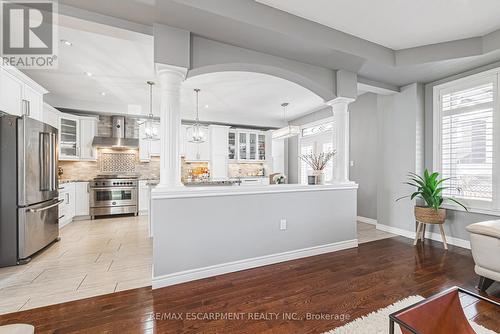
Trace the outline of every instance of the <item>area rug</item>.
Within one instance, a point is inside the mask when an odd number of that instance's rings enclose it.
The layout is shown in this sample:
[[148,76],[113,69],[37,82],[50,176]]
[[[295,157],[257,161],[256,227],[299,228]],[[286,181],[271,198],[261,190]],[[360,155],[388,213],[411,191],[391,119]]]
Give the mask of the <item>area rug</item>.
[[[387,307],[371,313],[363,317],[357,319],[343,326],[324,333],[325,334],[389,334],[389,315],[401,309],[416,303],[424,299],[422,296],[411,296]],[[473,322],[469,322],[477,334],[497,334],[495,332],[485,328]],[[398,324],[395,327],[395,334],[401,334]]]

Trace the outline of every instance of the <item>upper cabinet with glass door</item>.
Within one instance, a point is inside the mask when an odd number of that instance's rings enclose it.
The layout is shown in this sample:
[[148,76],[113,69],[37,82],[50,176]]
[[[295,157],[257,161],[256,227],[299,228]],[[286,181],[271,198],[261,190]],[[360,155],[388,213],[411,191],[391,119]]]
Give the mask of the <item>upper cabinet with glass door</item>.
[[79,152],[80,142],[79,138],[80,126],[78,117],[66,116],[60,116],[59,138],[60,153],[59,160],[79,160]]
[[75,115],[65,114],[62,113],[59,118],[59,160],[82,161],[93,161],[97,160],[97,155],[96,150],[92,145],[93,139],[97,132],[97,118],[91,117],[80,117]]
[[[230,131],[229,134],[229,160],[236,160],[242,162],[261,162],[266,160],[266,133],[261,131],[245,129],[237,129],[234,133]],[[232,150],[237,137],[238,145],[236,150]]]

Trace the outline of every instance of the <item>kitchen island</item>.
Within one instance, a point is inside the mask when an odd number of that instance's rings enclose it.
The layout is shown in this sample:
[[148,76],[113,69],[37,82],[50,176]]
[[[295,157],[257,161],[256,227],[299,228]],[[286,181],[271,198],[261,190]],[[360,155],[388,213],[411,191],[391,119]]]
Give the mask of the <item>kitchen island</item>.
[[350,248],[357,247],[356,218],[356,198],[358,186],[354,183],[311,186],[303,185],[282,185],[243,187],[190,187],[168,188],[156,187],[152,192],[151,211],[154,233],[153,260],[153,289],[198,279],[280,262]]

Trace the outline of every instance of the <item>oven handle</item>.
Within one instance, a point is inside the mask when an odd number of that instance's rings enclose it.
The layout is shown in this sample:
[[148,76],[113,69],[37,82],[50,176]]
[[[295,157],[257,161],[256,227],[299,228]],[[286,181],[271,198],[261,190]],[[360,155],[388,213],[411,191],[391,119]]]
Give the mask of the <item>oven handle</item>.
[[98,188],[94,187],[89,188],[92,190],[99,190],[97,191],[103,190],[107,190],[111,191],[116,190],[133,190],[138,188],[136,187],[100,187]]

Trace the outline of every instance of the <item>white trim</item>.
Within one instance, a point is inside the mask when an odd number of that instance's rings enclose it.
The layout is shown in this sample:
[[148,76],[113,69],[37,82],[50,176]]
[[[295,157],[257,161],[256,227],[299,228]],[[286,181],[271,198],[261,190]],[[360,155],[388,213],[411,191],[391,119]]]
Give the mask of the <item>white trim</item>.
[[268,255],[226,263],[219,264],[202,268],[193,269],[152,278],[152,288],[156,289],[182,283],[200,279],[224,274],[258,267],[297,259],[307,257],[358,247],[358,239],[353,239],[319,246],[315,246],[307,248]]
[[[381,224],[377,224],[376,229],[390,233],[398,235],[411,239],[415,239],[416,232],[413,232],[398,228]],[[446,235],[447,244],[448,244],[468,249],[471,249],[470,242],[466,240]],[[428,231],[426,231],[425,238],[437,241],[442,243],[442,239],[440,234]]]
[[[442,146],[441,139],[442,124],[441,95],[451,90],[460,89],[474,85],[493,81],[494,85],[494,102],[493,100],[494,122],[493,129],[495,138],[495,133],[500,131],[500,118],[495,116],[500,109],[500,68],[494,68],[489,70],[460,78],[433,86],[433,107],[432,111],[433,119],[433,123],[432,164],[433,170],[442,174],[442,160],[441,162]],[[482,200],[456,198],[464,203],[470,212],[500,216],[500,181],[494,175],[493,179],[493,197],[491,202]],[[500,147],[495,139],[493,158],[493,175],[496,174],[499,159]],[[460,207],[453,204],[447,204],[442,206],[454,210],[463,211]]]
[[377,220],[375,219],[365,217],[361,216],[357,216],[357,221],[368,224],[377,226]]
[[390,233],[406,237],[406,238],[413,239],[415,238],[415,232],[413,232],[398,228],[390,226],[377,223],[376,228],[378,230],[384,231]]

